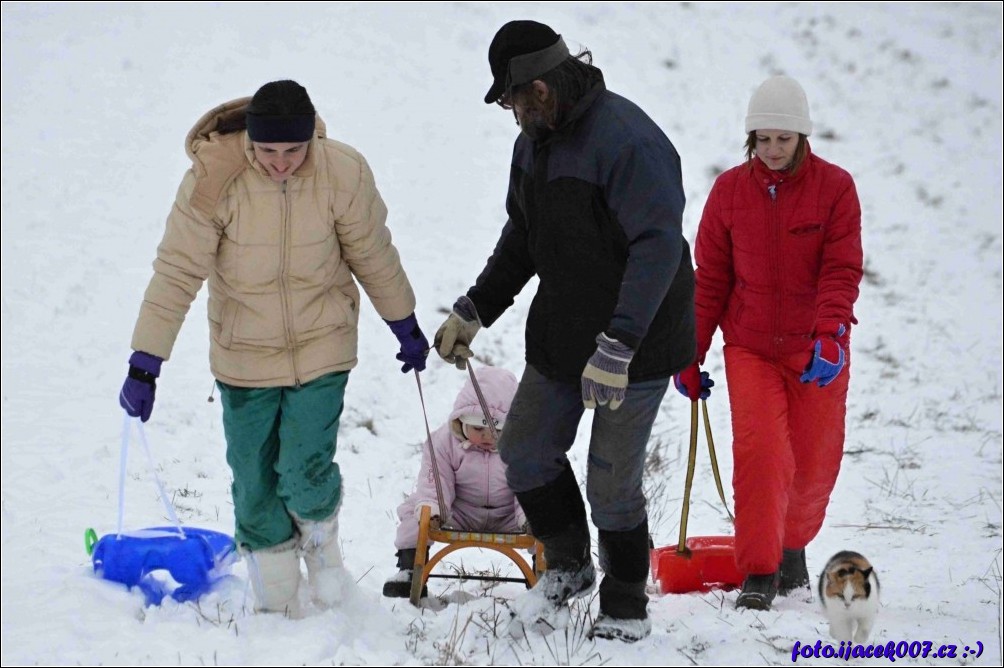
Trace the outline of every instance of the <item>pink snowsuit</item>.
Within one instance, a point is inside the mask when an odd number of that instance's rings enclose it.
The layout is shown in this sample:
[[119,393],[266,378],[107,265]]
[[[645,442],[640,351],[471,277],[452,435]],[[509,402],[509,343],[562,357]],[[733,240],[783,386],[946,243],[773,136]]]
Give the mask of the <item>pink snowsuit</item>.
[[[472,444],[463,435],[459,418],[464,415],[484,415],[472,384],[469,378],[455,401],[449,420],[431,434],[440,476],[444,503],[449,509],[449,525],[453,528],[471,531],[517,532],[525,522],[525,516],[506,480],[506,467],[495,449],[486,450]],[[417,543],[418,527],[416,507],[426,505],[431,507],[431,516],[441,515],[427,440],[422,449],[422,462],[415,490],[396,510],[400,521],[395,542],[396,549],[414,549]],[[518,384],[514,375],[507,370],[484,366],[476,370],[476,376],[491,415],[496,420],[505,420]]]

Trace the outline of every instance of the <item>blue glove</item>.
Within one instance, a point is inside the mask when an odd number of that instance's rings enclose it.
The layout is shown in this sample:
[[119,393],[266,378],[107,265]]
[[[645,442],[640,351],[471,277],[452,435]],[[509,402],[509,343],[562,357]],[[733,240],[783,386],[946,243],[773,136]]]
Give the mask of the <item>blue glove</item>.
[[119,400],[122,407],[130,417],[140,417],[143,423],[148,421],[151,415],[155,397],[156,384],[155,380],[160,374],[162,359],[141,351],[135,351],[129,359],[130,368],[126,379],[120,392]]
[[597,346],[596,350],[588,362],[581,376],[581,386],[583,403],[586,409],[595,409],[597,405],[609,405],[610,410],[617,410],[624,400],[629,379],[628,368],[634,353],[630,347],[602,333],[596,337]]
[[819,387],[824,387],[831,383],[841,372],[845,363],[845,351],[840,339],[846,332],[845,326],[841,323],[836,323],[817,329],[817,335],[813,347],[813,355],[800,379],[801,383],[818,382]]
[[396,321],[385,321],[399,341],[400,345],[400,352],[396,355],[396,359],[404,363],[401,370],[404,374],[413,369],[420,371],[426,370],[426,358],[429,353],[429,344],[418,324],[414,312],[406,318]]
[[711,393],[711,389],[715,384],[707,371],[700,371],[699,365],[696,362],[679,373],[673,376],[674,385],[680,394],[687,397],[693,401],[700,399],[708,399]]

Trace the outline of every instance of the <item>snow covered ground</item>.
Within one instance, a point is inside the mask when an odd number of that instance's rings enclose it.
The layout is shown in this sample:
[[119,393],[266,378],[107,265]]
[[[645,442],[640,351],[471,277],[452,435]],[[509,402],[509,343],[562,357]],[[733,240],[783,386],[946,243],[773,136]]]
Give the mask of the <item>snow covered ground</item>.
[[[294,78],[307,87],[332,136],[358,148],[370,162],[390,211],[389,224],[419,299],[418,318],[430,336],[480,270],[500,231],[514,125],[510,115],[480,101],[490,82],[486,53],[491,36],[508,19],[531,18],[548,23],[571,44],[590,47],[611,89],[638,103],[660,124],[682,154],[686,192],[685,234],[692,241],[713,177],[740,160],[746,103],[757,84],[772,73],[794,75],[808,91],[815,127],[813,150],[853,173],[861,196],[867,271],[857,309],[846,455],[826,524],[808,554],[813,575],[837,549],[854,549],[869,556],[881,578],[883,606],[873,640],[958,644],[958,659],[906,659],[911,665],[1002,662],[1002,24],[1000,3],[387,3],[4,3],[2,10],[2,658],[3,664],[274,664],[507,664],[710,665],[791,664],[793,644],[828,640],[818,602],[782,599],[766,614],[734,610],[735,593],[653,596],[651,638],[636,645],[583,639],[598,602],[576,605],[568,632],[516,642],[505,636],[506,605],[522,588],[432,581],[433,600],[422,609],[380,597],[381,582],[394,571],[394,508],[413,483],[425,430],[413,377],[399,374],[394,338],[364,299],[359,367],[351,373],[338,453],[347,486],[341,519],[343,550],[359,585],[344,607],[297,621],[247,613],[246,564],[236,564],[233,579],[198,603],[145,608],[142,599],[94,576],[81,539],[88,526],[103,534],[116,530],[121,416],[116,397],[126,370],[131,332],[174,192],[187,165],[182,139],[202,112],[277,78]],[[202,293],[162,374],[154,416],[146,426],[160,475],[184,524],[232,533],[233,520],[219,403],[209,403],[208,334]],[[671,391],[655,426],[648,482],[655,544],[675,544],[685,468],[689,403]],[[511,310],[475,342],[480,359],[520,373],[530,285]],[[139,450],[132,450],[126,486],[126,528],[164,525],[166,517]],[[689,526],[691,535],[729,533],[702,450]],[[433,427],[443,421],[465,376],[435,359],[422,377]],[[730,428],[720,345],[707,366],[718,383],[710,405],[724,478],[731,479]],[[466,549],[453,562],[469,570],[514,569],[493,555]],[[581,443],[571,452],[577,469],[585,465]]]

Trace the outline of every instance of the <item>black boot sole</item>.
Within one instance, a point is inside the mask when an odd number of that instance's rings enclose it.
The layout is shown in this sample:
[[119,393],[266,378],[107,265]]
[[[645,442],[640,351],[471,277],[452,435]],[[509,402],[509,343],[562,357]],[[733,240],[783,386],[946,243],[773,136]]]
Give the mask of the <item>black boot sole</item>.
[[[410,598],[411,594],[411,582],[385,582],[383,588],[382,593],[384,597],[393,598]],[[428,598],[428,593],[427,586],[423,586],[421,593],[421,598]]]
[[747,609],[763,611],[770,611],[773,598],[761,593],[741,593],[737,599],[736,604],[736,609]]

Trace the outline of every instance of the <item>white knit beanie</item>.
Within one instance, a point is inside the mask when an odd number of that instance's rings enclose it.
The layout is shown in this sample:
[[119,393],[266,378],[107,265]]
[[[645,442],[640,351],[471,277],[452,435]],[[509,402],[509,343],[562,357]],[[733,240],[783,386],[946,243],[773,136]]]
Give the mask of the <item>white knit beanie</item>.
[[798,82],[788,76],[773,76],[762,83],[751,98],[745,123],[746,133],[761,130],[782,130],[800,133],[807,136],[811,134],[812,126],[806,94]]

